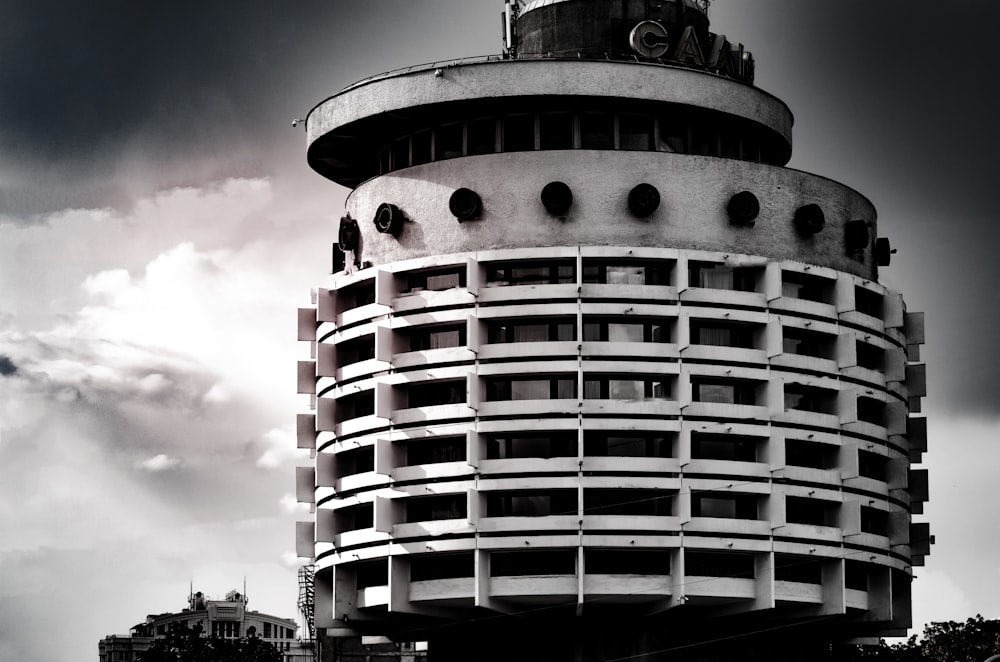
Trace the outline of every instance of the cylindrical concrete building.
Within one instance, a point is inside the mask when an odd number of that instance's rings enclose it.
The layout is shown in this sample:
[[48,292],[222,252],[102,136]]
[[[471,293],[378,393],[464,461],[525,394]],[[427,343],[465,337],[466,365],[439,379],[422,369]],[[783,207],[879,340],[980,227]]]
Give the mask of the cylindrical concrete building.
[[504,55],[386,73],[352,85],[314,107],[307,119],[309,165],[326,178],[353,189],[334,241],[334,270],[311,307],[299,311],[299,339],[311,343],[314,359],[299,364],[299,391],[313,395],[312,412],[298,416],[299,447],[314,449],[315,465],[298,470],[298,498],[314,505],[315,521],[300,523],[298,550],[316,562],[316,625],[333,635],[372,634],[430,641],[430,659],[524,660],[697,659],[815,659],[834,642],[903,633],[910,624],[910,581],[929,549],[928,525],[911,521],[927,497],[926,471],[912,469],[926,447],[925,419],[913,417],[924,394],[923,319],[877,281],[891,251],[877,232],[875,208],[862,194],[829,179],[783,167],[791,155],[791,113],[782,101],[753,86],[754,60],[744,47],[709,31],[707,1],[537,0],[507,7],[507,50]]

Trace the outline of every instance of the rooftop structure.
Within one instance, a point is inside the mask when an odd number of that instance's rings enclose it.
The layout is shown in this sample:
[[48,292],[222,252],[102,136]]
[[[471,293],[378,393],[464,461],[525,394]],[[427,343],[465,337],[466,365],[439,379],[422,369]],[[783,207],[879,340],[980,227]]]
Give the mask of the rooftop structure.
[[545,0],[505,7],[504,53],[494,57],[413,68],[365,79],[322,101],[307,116],[308,162],[320,175],[352,189],[335,237],[332,273],[309,307],[299,310],[299,340],[309,343],[312,358],[299,363],[299,392],[310,396],[310,411],[298,417],[298,446],[314,451],[314,464],[298,469],[298,497],[314,506],[315,518],[299,524],[299,554],[315,562],[315,626],[333,636],[362,634],[430,640],[429,660],[477,659],[604,660],[643,655],[643,659],[731,659],[757,649],[773,660],[822,659],[833,644],[904,633],[909,626],[912,570],[930,550],[928,524],[914,521],[927,497],[927,472],[916,468],[926,447],[926,420],[917,416],[926,381],[919,355],[924,319],[878,281],[892,254],[869,200],[845,184],[784,167],[792,153],[792,114],[782,101],[753,85],[755,60],[745,46],[710,31],[707,1]]

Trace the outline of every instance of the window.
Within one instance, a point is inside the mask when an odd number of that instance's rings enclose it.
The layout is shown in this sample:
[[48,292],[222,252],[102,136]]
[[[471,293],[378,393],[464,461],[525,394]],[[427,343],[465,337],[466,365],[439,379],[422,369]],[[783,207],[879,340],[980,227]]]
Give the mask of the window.
[[757,497],[753,495],[738,495],[720,496],[694,495],[691,500],[692,516],[698,517],[756,520],[758,518]]
[[835,355],[835,349],[836,337],[832,335],[793,327],[783,327],[783,352],[791,354],[827,359],[833,359]]
[[580,117],[580,147],[584,149],[615,149],[615,117],[610,113],[583,113]]
[[535,120],[534,115],[511,115],[503,118],[501,123],[502,129],[502,152],[530,151],[535,149]]
[[865,506],[861,506],[861,531],[867,533],[884,536],[888,536],[888,513],[885,511]]
[[415,328],[407,333],[410,351],[420,351],[453,347],[460,347],[466,345],[466,324]]
[[569,284],[576,283],[575,260],[561,260],[552,262],[540,261],[533,261],[514,263],[503,263],[487,265],[487,285],[527,285],[550,284]]
[[432,160],[431,144],[432,144],[430,129],[426,129],[415,133],[411,137],[411,162],[413,166],[428,163]]
[[884,359],[885,351],[881,348],[865,342],[857,341],[856,345],[857,361],[859,366],[866,369],[880,371],[884,369]]
[[866,288],[855,286],[855,293],[856,310],[861,313],[866,314],[882,320],[883,312],[883,296]]
[[827,414],[834,414],[836,409],[836,391],[799,384],[785,384],[784,395],[784,409]]
[[452,123],[438,127],[435,131],[435,156],[436,160],[441,160],[459,157],[463,156],[464,128],[463,123]]
[[788,496],[786,500],[786,519],[788,523],[818,526],[837,526],[837,503],[817,499]]
[[804,440],[785,439],[785,460],[787,465],[826,470],[837,468],[838,447],[822,443]]
[[752,554],[739,552],[714,552],[685,550],[685,576],[719,577],[749,579],[755,579],[755,562]]
[[774,577],[776,581],[783,581],[813,584],[822,584],[822,563],[817,559],[806,557],[775,553],[774,558],[775,568]]
[[672,267],[671,263],[662,261],[628,262],[603,262],[591,260],[585,260],[583,268],[583,282],[598,284],[659,285],[669,285],[669,278]]
[[708,345],[741,348],[754,348],[758,325],[744,324],[733,322],[698,320],[690,320],[690,343],[697,345]]
[[717,263],[691,261],[689,265],[689,286],[696,287],[744,291],[756,291],[759,269],[746,267],[732,267]]
[[587,431],[584,438],[584,456],[599,457],[672,457],[673,438],[662,433],[611,432]]
[[410,557],[410,581],[425,581],[456,578],[474,577],[474,552],[459,552],[457,553],[441,553],[422,555],[415,555]]
[[669,575],[671,570],[670,552],[663,550],[641,549],[587,549],[584,553],[585,573],[590,574],[620,574],[643,575]]
[[653,125],[652,118],[646,115],[632,114],[622,114],[619,118],[619,149],[626,150],[636,150],[647,151],[652,149]]
[[373,281],[366,281],[366,282],[349,286],[337,292],[337,300],[340,305],[340,311],[344,311],[370,304],[375,303],[375,287]]
[[799,272],[782,271],[782,296],[830,304],[834,302],[834,281],[829,279]]
[[540,149],[547,150],[557,150],[572,149],[574,129],[573,124],[573,116],[569,113],[542,113],[539,119],[539,133]]
[[692,142],[691,149],[692,154],[708,156],[719,156],[719,136],[714,122],[712,125],[696,124],[691,127]]
[[629,375],[601,377],[591,376],[585,376],[584,387],[584,399],[639,400],[668,399],[670,395],[670,383],[666,379],[658,377],[638,377]]
[[576,575],[577,559],[575,550],[532,550],[530,551],[494,552],[490,553],[490,577],[521,576]]
[[663,319],[644,320],[640,318],[604,318],[584,317],[584,340],[599,342],[644,342],[667,343],[671,341],[671,327],[673,320]]
[[756,405],[757,401],[756,394],[758,383],[744,380],[731,380],[698,378],[692,377],[692,398],[694,402],[700,402],[745,405]]
[[342,477],[369,472],[374,470],[374,450],[372,446],[348,450],[336,455],[336,465],[338,477]]
[[546,491],[516,491],[487,493],[486,512],[486,517],[506,517],[511,516],[534,517],[557,515],[577,515],[577,491],[573,489],[555,489]]
[[532,400],[557,399],[571,399],[576,398],[576,377],[523,378],[497,378],[486,380],[487,401]]
[[467,496],[462,494],[421,497],[410,497],[404,500],[406,512],[406,522],[410,523],[426,521],[444,520],[465,518],[467,514]]
[[885,482],[888,480],[888,458],[865,450],[858,450],[859,470],[859,475],[863,477]]
[[868,582],[869,564],[865,562],[853,560],[845,560],[845,588],[855,590],[868,591]]
[[348,420],[374,414],[374,390],[369,390],[363,392],[344,396],[336,400],[335,409],[335,419],[336,423],[341,423]]
[[271,628],[272,624],[269,622],[263,622],[263,637],[266,639],[271,637]]
[[406,281],[406,289],[403,293],[412,293],[426,290],[439,291],[466,286],[465,267],[450,267],[452,268],[425,271],[413,272],[405,275]]
[[493,118],[482,118],[469,121],[467,127],[468,153],[470,155],[490,154],[496,152],[496,120]]
[[487,459],[545,458],[562,457],[577,457],[577,436],[575,432],[540,432],[532,434],[493,436],[487,437]]
[[700,459],[748,462],[758,462],[758,446],[762,443],[762,439],[736,435],[723,435],[692,433],[691,444],[691,458]]
[[657,150],[662,152],[681,153],[688,153],[688,147],[687,143],[688,131],[687,123],[681,118],[675,115],[665,115],[660,117],[659,122],[659,141],[657,146]]
[[375,346],[374,335],[370,335],[340,343],[336,347],[336,356],[338,367],[342,367],[363,361],[375,358]]
[[576,323],[572,318],[541,318],[530,320],[492,320],[487,322],[487,337],[489,343],[536,342],[559,341],[576,341]]
[[410,408],[466,403],[466,380],[444,381],[422,382],[407,385],[404,389],[406,397],[406,406]]
[[858,418],[860,421],[884,427],[886,424],[886,403],[877,399],[860,396],[857,400],[857,406]]
[[409,146],[409,138],[405,137],[395,141],[392,145],[391,150],[391,154],[393,169],[400,169],[409,167],[410,163]]
[[406,466],[411,466],[449,462],[466,461],[466,445],[464,437],[450,437],[442,439],[422,439],[409,441],[406,445]]
[[341,508],[334,512],[335,524],[336,531],[340,533],[373,527],[373,506],[370,502],[357,505]]
[[666,516],[671,516],[675,493],[664,490],[612,488],[608,489],[584,489],[584,513],[588,515]]
[[[355,574],[356,589],[359,590],[374,586],[384,586],[388,584],[388,563],[387,559],[374,559],[345,564],[347,569],[353,570]],[[276,637],[282,638],[284,626],[276,626]]]

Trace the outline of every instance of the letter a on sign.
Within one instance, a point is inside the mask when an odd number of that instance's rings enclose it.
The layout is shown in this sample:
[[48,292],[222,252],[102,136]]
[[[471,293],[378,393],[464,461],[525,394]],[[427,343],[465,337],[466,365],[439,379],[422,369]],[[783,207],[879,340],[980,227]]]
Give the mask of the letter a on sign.
[[685,27],[685,29],[675,51],[673,59],[689,64],[700,66],[705,66],[704,57],[696,35],[692,26]]

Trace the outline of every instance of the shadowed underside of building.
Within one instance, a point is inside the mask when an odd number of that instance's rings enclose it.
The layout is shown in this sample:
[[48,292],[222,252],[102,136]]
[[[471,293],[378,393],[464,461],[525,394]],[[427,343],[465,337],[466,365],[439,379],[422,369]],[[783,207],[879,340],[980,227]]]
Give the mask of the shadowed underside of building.
[[299,362],[299,392],[310,395],[310,412],[298,417],[298,446],[313,450],[314,464],[298,469],[298,497],[313,506],[315,518],[299,524],[299,553],[316,561],[316,625],[331,636],[374,635],[430,642],[429,659],[653,660],[822,659],[835,643],[904,633],[909,624],[912,570],[930,550],[928,525],[913,520],[926,500],[927,472],[912,468],[926,448],[926,420],[918,416],[925,379],[919,355],[924,319],[877,280],[892,251],[877,232],[875,208],[863,195],[835,181],[784,167],[790,157],[792,114],[780,100],[753,86],[754,58],[743,46],[709,31],[707,3],[586,0],[547,0],[508,8],[505,55],[387,73],[354,84],[317,105],[307,118],[308,163],[326,178],[353,189],[334,239],[334,272],[299,316],[299,340],[309,343],[311,359]]

